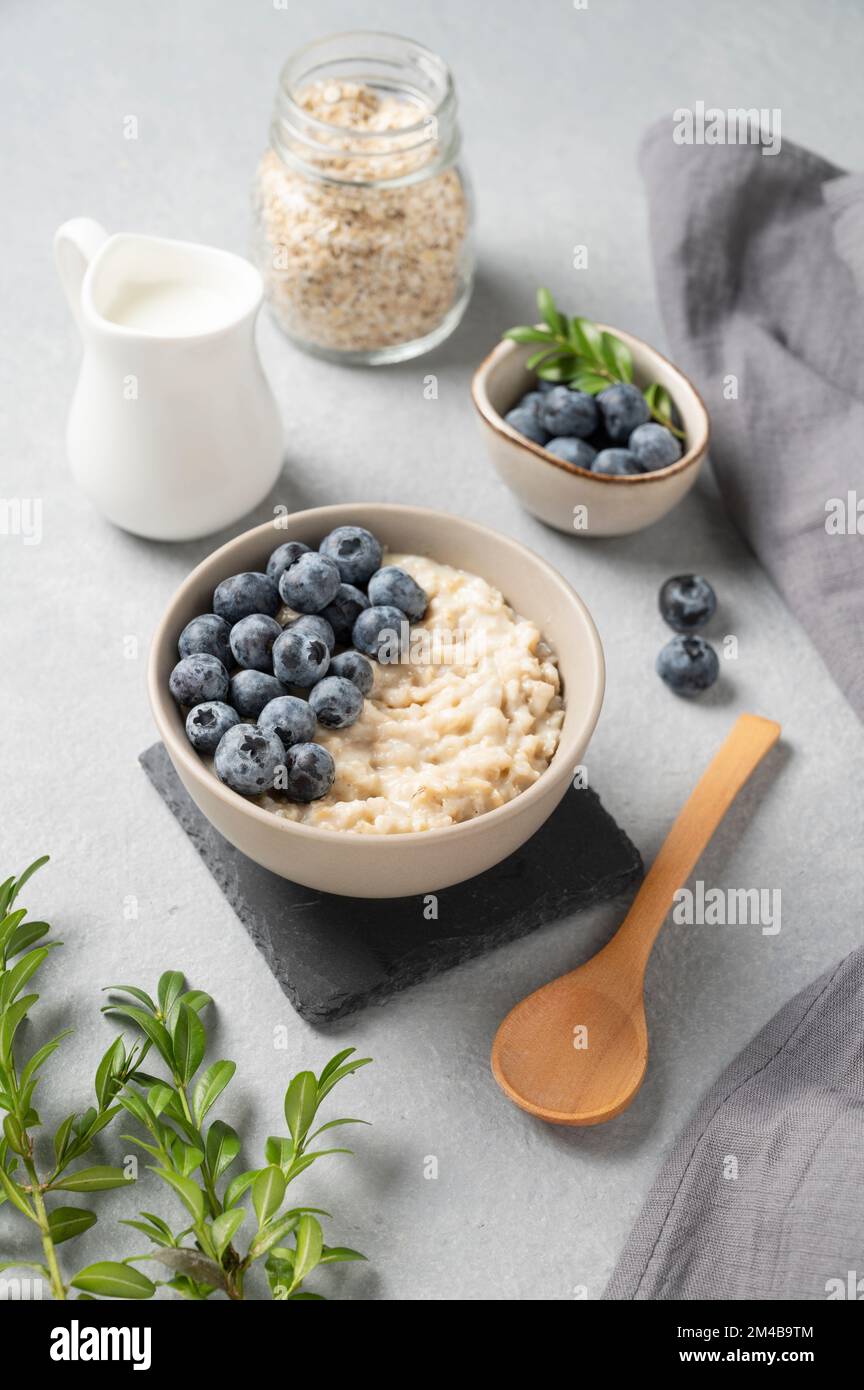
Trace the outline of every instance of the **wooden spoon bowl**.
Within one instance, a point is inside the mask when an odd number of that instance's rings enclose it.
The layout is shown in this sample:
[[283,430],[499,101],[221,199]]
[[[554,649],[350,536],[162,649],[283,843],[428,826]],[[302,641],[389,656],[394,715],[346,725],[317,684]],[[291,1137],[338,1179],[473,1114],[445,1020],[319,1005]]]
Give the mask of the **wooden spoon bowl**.
[[519,1107],[547,1121],[570,1126],[593,1125],[615,1117],[629,1105],[644,1080],[649,1052],[644,999],[644,976],[649,954],[678,890],[686,880],[738,791],[780,735],[780,725],[757,716],[742,715],[683,807],[619,930],[601,951],[577,969],[540,988],[516,1005],[502,1022],[492,1045],[492,1072],[504,1092]]

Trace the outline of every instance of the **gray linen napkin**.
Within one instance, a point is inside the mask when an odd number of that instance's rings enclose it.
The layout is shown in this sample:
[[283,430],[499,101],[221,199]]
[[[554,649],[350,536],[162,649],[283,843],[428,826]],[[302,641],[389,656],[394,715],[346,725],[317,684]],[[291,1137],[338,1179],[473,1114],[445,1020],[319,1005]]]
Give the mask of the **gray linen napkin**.
[[818,649],[860,717],[864,718],[864,639],[860,613],[864,579],[864,542],[857,534],[827,534],[828,511],[861,500],[864,526],[864,176],[848,174],[785,139],[778,154],[766,157],[758,145],[678,145],[672,139],[673,122],[669,117],[650,129],[642,151],[659,296],[673,355],[704,395],[712,421],[711,461],[727,507]]
[[864,1297],[864,948],[859,948],[786,1004],[711,1087],[666,1160],[603,1296],[607,1300],[810,1300]]

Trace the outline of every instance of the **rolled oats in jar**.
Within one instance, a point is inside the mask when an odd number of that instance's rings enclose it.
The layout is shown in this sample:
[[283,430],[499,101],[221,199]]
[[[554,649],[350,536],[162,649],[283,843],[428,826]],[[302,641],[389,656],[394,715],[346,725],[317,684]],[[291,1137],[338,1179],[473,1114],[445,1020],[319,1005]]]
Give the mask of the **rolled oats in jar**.
[[353,33],[320,40],[290,57],[281,74],[268,149],[259,165],[254,189],[256,261],[264,277],[269,305],[279,325],[300,347],[335,360],[370,363],[400,361],[426,351],[447,337],[461,318],[470,295],[473,271],[471,194],[458,160],[460,143],[455,90],[447,66],[435,54],[412,41],[387,34]]

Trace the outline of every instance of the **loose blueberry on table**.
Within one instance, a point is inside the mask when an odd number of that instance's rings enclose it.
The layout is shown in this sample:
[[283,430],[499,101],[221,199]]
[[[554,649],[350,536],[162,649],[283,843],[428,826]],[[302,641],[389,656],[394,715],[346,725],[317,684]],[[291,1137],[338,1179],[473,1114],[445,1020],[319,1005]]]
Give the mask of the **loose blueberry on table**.
[[[393,565],[382,566],[383,550],[378,539],[363,527],[340,526],[323,539],[317,551],[299,541],[284,542],[271,553],[264,572],[246,572],[223,579],[213,592],[213,611],[191,619],[179,637],[179,660],[169,678],[170,693],[186,715],[186,736],[199,753],[213,756],[216,776],[235,792],[252,797],[275,789],[294,802],[309,803],[328,794],[337,773],[331,752],[313,739],[317,727],[342,730],[358,720],[375,681],[368,655],[384,661],[402,654],[409,624],[425,616],[428,595],[405,570]],[[292,610],[292,617],[277,619],[282,603]]]
[[677,694],[687,697],[696,696],[712,686],[716,682],[719,672],[719,663],[715,650],[703,637],[676,635],[662,648],[656,659],[656,670],[667,686]]
[[704,577],[690,574],[672,576],[662,585],[659,596],[659,609],[664,620],[674,631],[687,634],[702,627],[709,621],[716,611],[716,597],[713,588]]

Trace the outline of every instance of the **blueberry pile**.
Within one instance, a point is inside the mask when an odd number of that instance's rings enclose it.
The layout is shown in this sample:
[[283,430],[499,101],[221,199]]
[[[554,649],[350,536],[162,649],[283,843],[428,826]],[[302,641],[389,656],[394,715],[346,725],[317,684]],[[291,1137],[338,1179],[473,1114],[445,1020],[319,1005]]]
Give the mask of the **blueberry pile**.
[[[326,795],[336,776],[331,752],[314,740],[317,726],[335,730],[355,723],[375,680],[369,658],[394,660],[405,646],[409,623],[424,617],[428,597],[411,576],[396,566],[382,566],[382,545],[366,528],[341,525],[326,536],[317,551],[298,541],[285,542],[270,554],[265,573],[245,572],[222,580],[213,593],[213,611],[191,619],[179,637],[179,660],[168,679],[171,695],[186,714],[186,730],[190,743],[202,754],[213,755],[216,776],[233,790],[251,797],[277,786],[293,801],[309,802]],[[284,603],[296,614],[283,628],[275,616]]]
[[666,623],[678,634],[661,649],[656,660],[656,671],[674,693],[687,697],[697,696],[715,683],[719,673],[719,662],[715,649],[696,631],[709,622],[716,610],[716,596],[710,583],[701,576],[679,575],[668,579],[661,588],[659,596],[660,613]]
[[637,387],[624,383],[611,385],[596,396],[562,385],[555,385],[541,380],[504,417],[507,423],[521,434],[567,462],[597,474],[620,476],[641,474],[666,468],[681,456],[681,444],[668,428],[652,421],[645,397]]

